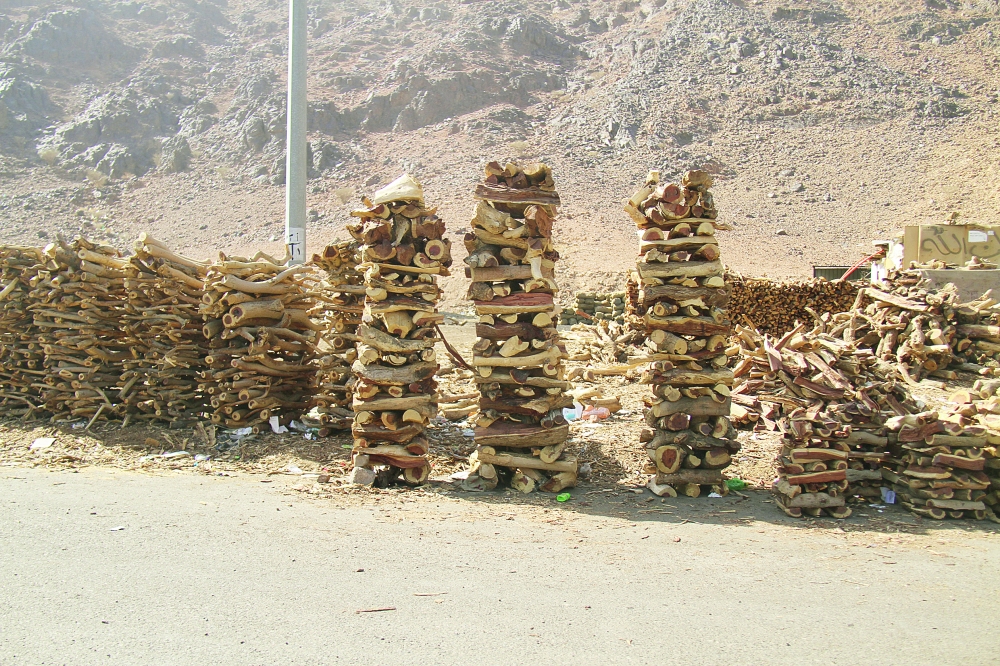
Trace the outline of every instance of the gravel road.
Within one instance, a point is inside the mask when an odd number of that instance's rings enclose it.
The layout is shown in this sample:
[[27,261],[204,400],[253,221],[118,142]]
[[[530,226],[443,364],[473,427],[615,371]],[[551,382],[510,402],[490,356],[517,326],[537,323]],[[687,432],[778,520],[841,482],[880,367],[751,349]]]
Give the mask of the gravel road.
[[[510,505],[502,496],[426,493],[391,497],[315,499],[293,492],[282,478],[154,476],[102,469],[73,472],[0,468],[0,659],[1,664],[344,664],[681,663],[685,664],[998,663],[990,627],[1000,586],[993,564],[1000,555],[1000,540],[992,525],[963,523],[902,525],[899,533],[874,532],[826,521],[813,526],[777,517],[762,492],[743,498],[656,501],[599,491],[566,504]],[[725,521],[735,502],[742,502],[739,522]]]

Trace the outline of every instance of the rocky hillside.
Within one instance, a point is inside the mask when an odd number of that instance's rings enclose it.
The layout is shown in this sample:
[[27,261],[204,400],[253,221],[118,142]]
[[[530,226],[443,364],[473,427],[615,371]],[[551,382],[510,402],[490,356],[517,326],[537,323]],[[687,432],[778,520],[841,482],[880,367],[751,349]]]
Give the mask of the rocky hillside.
[[[808,274],[814,264],[850,264],[906,223],[940,220],[954,211],[972,222],[1000,222],[1000,126],[1000,4],[997,0],[803,1],[739,0],[485,0],[439,1],[310,1],[310,242],[313,248],[340,235],[352,203],[405,170],[419,177],[454,233],[461,235],[472,207],[470,192],[484,160],[512,157],[544,159],[553,166],[564,203],[557,236],[564,258],[562,280],[570,289],[619,287],[634,258],[634,234],[618,203],[650,167],[671,175],[696,166],[717,173],[716,198],[722,214],[735,228],[723,238],[723,256],[735,269],[752,274]],[[141,231],[149,231],[196,255],[280,247],[282,232],[285,68],[287,5],[283,0],[221,0],[32,2],[9,0],[0,4],[0,242],[34,242],[79,232],[124,246]],[[452,305],[461,297],[461,278],[447,286]]]

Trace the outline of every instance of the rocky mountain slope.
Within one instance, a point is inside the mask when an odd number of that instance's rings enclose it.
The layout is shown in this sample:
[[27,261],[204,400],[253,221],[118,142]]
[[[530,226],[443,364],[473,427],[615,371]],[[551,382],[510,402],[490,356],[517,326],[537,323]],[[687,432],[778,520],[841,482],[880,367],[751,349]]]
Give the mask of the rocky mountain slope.
[[[723,218],[735,227],[722,238],[723,254],[734,268],[748,274],[807,275],[815,264],[851,264],[906,223],[936,221],[955,211],[970,222],[1000,222],[1000,4],[995,0],[808,1],[736,0],[496,0],[432,1],[319,0],[310,4],[310,245],[314,248],[341,235],[352,204],[404,170],[416,175],[458,239],[472,209],[471,189],[487,159],[539,158],[553,165],[564,204],[556,241],[562,249],[561,280],[569,289],[620,287],[635,253],[634,232],[619,203],[650,167],[672,175],[696,166],[717,173],[716,198]],[[280,248],[282,235],[285,67],[287,4],[282,0],[188,0],[37,2],[6,0],[0,11],[0,242],[34,243],[81,232],[123,246],[146,230],[194,255]],[[460,302],[464,281],[458,276],[446,286],[450,305]]]

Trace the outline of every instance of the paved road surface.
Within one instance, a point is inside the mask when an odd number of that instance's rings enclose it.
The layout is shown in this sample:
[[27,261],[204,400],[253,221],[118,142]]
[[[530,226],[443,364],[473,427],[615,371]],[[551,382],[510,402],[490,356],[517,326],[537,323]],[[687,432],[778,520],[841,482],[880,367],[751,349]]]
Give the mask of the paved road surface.
[[281,483],[263,484],[259,479],[155,476],[87,469],[77,473],[0,468],[0,663],[5,664],[635,664],[986,664],[1000,661],[993,630],[997,619],[999,540],[991,526],[938,526],[919,534],[845,533],[836,528],[813,529],[769,516],[728,525],[703,517],[707,499],[648,503],[649,513],[624,516],[551,504],[549,509],[453,496],[406,501],[389,498],[374,505],[294,497]]

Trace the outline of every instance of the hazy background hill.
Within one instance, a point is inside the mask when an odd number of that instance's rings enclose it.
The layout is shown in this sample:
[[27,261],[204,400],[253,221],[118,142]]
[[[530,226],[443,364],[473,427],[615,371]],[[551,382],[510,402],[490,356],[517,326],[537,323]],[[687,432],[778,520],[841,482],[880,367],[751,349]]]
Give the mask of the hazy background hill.
[[[310,2],[310,249],[343,234],[348,211],[358,198],[406,170],[418,177],[453,232],[458,254],[481,164],[490,159],[543,159],[553,166],[564,203],[556,235],[563,256],[559,277],[567,289],[620,287],[635,256],[634,232],[619,203],[651,167],[673,175],[694,166],[718,173],[716,197],[722,216],[735,228],[721,237],[726,262],[747,274],[807,275],[812,264],[851,264],[905,223],[939,221],[952,211],[973,222],[1000,222],[1000,1],[740,2],[734,0],[374,2]],[[149,231],[192,255],[280,249],[282,236],[285,66],[287,6],[284,0],[219,0],[32,2],[0,1],[0,242],[45,243],[57,233],[87,235],[125,247],[142,231]],[[460,271],[446,286],[451,307],[461,298],[464,282]]]

